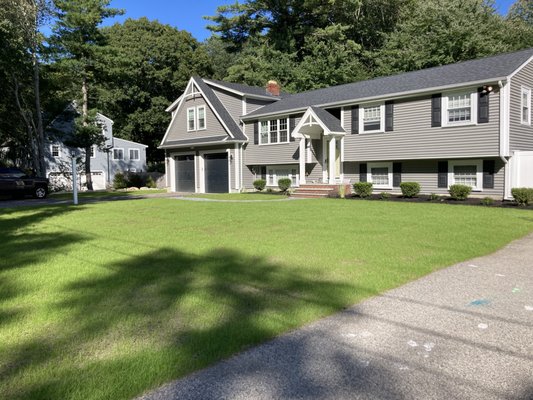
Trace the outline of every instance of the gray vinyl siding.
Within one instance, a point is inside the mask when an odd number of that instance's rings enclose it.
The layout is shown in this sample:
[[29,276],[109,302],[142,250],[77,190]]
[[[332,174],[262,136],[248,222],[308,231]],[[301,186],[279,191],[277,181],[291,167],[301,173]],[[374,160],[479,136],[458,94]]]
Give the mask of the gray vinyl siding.
[[521,123],[521,89],[523,85],[533,91],[533,62],[530,61],[523,69],[518,72],[515,76],[511,78],[510,95],[510,150],[533,151],[533,125],[528,126]]
[[[427,194],[434,193],[443,195],[448,193],[447,188],[438,188],[438,159],[432,159],[430,160],[393,160],[402,163],[402,182],[418,182],[421,186],[421,194]],[[504,164],[500,158],[495,159],[494,189],[484,189],[479,192],[472,192],[472,195],[487,196],[503,197],[504,191],[504,183],[505,171]],[[344,178],[351,183],[359,182],[359,167],[361,163],[355,162],[344,162]],[[400,188],[394,188],[392,192],[400,192]],[[387,191],[383,189],[376,189],[375,192]]]
[[219,99],[236,123],[240,125],[240,117],[243,113],[243,104],[242,97],[233,93],[227,92],[212,86],[212,90]]
[[394,131],[382,133],[351,134],[351,107],[346,107],[344,111],[344,125],[347,133],[345,139],[345,161],[370,161],[404,159],[451,158],[497,156],[499,152],[499,93],[496,89],[490,96],[489,123],[465,126],[445,127],[431,127],[431,96],[396,100],[394,106]]
[[252,112],[268,104],[272,103],[272,101],[266,100],[254,99],[250,98],[246,98],[246,112],[247,114]]
[[[214,137],[228,134],[213,112],[201,95],[197,95],[193,97],[188,97],[182,104],[177,115],[171,124],[166,141],[182,140],[189,139]],[[187,132],[187,108],[194,107],[204,105],[206,106],[206,128],[207,129]]]

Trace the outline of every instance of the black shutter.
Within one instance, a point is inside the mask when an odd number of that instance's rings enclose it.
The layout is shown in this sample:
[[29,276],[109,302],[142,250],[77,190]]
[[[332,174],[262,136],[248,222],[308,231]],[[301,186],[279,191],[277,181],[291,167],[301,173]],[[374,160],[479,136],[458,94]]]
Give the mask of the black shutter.
[[254,121],[253,123],[254,125],[254,143],[255,145],[259,144],[259,123],[258,121]]
[[495,165],[495,161],[493,160],[484,160],[483,163],[483,188],[486,189],[493,189],[494,187],[494,179]]
[[295,139],[292,135],[292,133],[295,127],[295,118],[293,117],[289,117],[289,129],[290,141],[293,142],[295,141]]
[[266,172],[267,174],[266,166],[262,166],[260,167],[261,173],[261,179],[266,180]]
[[431,109],[431,126],[434,127],[440,127],[441,125],[442,118],[441,117],[441,94],[434,94],[433,96],[432,94]]
[[367,182],[367,164],[365,163],[361,163],[359,167],[360,172],[359,174],[359,178],[360,182]]
[[351,119],[352,125],[351,130],[351,134],[358,134],[359,132],[359,107],[357,104],[356,106],[352,106],[351,111]]
[[488,123],[489,121],[489,93],[487,92],[483,93],[483,88],[479,88],[478,91],[478,123]]
[[386,101],[385,104],[385,131],[393,131],[393,123],[394,117],[393,119],[394,109],[394,102],[392,101]]
[[438,164],[438,188],[447,188],[448,186],[448,162],[446,161],[439,161]]
[[402,181],[402,176],[401,178],[402,170],[402,163],[400,162],[395,162],[397,163],[393,163],[393,187],[399,187]]

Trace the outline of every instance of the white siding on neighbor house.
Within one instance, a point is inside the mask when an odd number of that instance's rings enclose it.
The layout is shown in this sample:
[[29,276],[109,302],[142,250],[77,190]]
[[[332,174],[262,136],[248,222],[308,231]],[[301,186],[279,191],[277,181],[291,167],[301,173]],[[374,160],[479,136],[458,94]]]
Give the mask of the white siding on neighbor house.
[[[525,125],[521,123],[521,90],[522,86],[529,88],[531,91],[531,96],[533,96],[533,61],[530,61],[527,65],[514,76],[511,78],[510,93],[510,150],[513,151],[520,150],[525,151],[529,151],[533,150],[533,123],[530,125]],[[533,121],[530,114],[530,121]]]
[[[226,131],[202,96],[200,94],[187,97],[183,102],[176,117],[171,124],[166,141],[170,141],[212,137],[226,135]],[[203,130],[187,131],[187,109],[193,107],[201,106],[202,105],[206,105],[206,129]]]
[[431,96],[396,100],[394,104],[394,130],[390,132],[351,134],[351,107],[345,107],[344,114],[344,125],[346,132],[344,161],[375,161],[382,160],[442,158],[452,158],[490,156],[497,156],[499,152],[499,91],[497,87],[489,96],[489,122],[485,123],[461,126],[447,127],[431,127]]

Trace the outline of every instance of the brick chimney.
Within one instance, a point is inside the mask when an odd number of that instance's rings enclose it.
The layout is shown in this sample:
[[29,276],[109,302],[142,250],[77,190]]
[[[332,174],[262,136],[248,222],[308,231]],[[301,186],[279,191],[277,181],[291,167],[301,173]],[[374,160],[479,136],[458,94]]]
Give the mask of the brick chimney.
[[266,92],[273,96],[279,96],[280,94],[280,85],[274,80],[269,80],[266,86]]

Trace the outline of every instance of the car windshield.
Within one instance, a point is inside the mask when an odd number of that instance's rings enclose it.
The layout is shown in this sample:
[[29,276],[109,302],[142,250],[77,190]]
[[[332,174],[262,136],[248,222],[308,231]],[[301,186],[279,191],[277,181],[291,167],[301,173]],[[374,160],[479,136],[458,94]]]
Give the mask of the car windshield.
[[26,176],[26,174],[22,171],[17,169],[13,169],[9,168],[10,169],[0,169],[0,177],[5,178],[21,178]]

